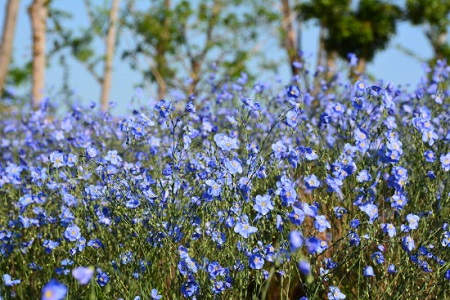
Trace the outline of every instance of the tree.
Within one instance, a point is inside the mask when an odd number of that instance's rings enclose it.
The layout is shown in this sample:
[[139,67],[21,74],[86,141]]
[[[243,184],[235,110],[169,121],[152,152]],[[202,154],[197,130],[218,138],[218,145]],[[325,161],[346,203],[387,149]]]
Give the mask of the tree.
[[18,0],[10,0],[6,3],[5,12],[5,17],[3,29],[2,38],[0,46],[0,97],[4,87],[9,65],[11,60],[11,56],[15,31],[18,10],[20,1]]
[[434,51],[434,59],[450,59],[450,46],[448,42],[448,28],[450,25],[450,1],[446,0],[429,1],[425,0],[406,0],[406,18],[414,25],[425,25],[425,33]]
[[[283,45],[287,53],[291,69],[292,75],[297,75],[300,69],[295,66],[295,63],[301,61],[301,58],[299,56],[300,47],[297,35],[297,29],[295,28],[296,20],[296,13],[291,7],[289,0],[281,0],[282,10],[282,20],[281,33],[282,37]],[[297,26],[301,26],[298,23]]]
[[111,88],[112,74],[112,63],[114,54],[115,46],[116,32],[117,14],[119,6],[119,0],[113,0],[111,9],[109,17],[109,26],[107,36],[105,42],[106,54],[104,62],[104,70],[102,84],[101,105],[101,109],[104,113],[108,108],[110,88]]
[[[120,10],[119,5],[121,0],[111,0],[111,5],[93,6],[94,1],[84,0],[84,4],[89,21],[88,26],[81,29],[76,33],[72,30],[64,26],[63,21],[73,17],[70,13],[55,9],[51,9],[49,18],[51,25],[52,48],[49,52],[49,56],[54,56],[60,53],[60,62],[63,68],[65,65],[65,50],[69,50],[71,55],[80,63],[84,65],[89,73],[92,75],[101,87],[101,95],[99,99],[100,107],[102,112],[108,111],[110,92],[112,81],[113,62],[117,40],[117,32],[120,27],[118,15]],[[98,39],[104,39],[105,50],[103,55],[98,55],[93,48],[93,43]],[[102,66],[103,72],[99,71]]]
[[134,47],[128,49],[123,53],[122,57],[130,61],[132,67],[141,71],[145,82],[148,79],[158,84],[158,97],[163,98],[166,94],[168,88],[177,88],[188,94],[197,93],[206,78],[205,74],[212,65],[219,65],[223,76],[233,78],[239,76],[246,68],[246,62],[255,55],[259,26],[266,22],[271,22],[275,19],[273,14],[263,6],[269,1],[247,1],[237,0],[227,1],[219,0],[192,2],[183,0],[174,2],[167,0],[160,0],[151,2],[150,8],[144,11],[135,9],[133,5],[134,1],[128,1],[128,12],[124,21],[127,27],[136,37]]
[[48,4],[46,0],[34,0],[29,9],[29,14],[31,19],[33,44],[32,49],[33,54],[32,69],[32,108],[37,109],[44,96],[45,80],[46,58],[45,54],[46,36],[46,24],[48,11],[47,6]]
[[347,0],[319,0],[315,1],[311,1],[299,4],[295,7],[301,19],[305,21],[316,20],[320,29],[319,38],[319,42],[317,54],[317,66],[327,66],[329,74],[333,72],[335,67],[336,51],[331,49],[326,49],[325,44],[326,39],[330,37],[332,28],[334,26],[338,23],[341,18],[350,12],[350,7],[351,1]]
[[314,19],[318,20],[321,27],[324,31],[321,40],[328,57],[332,56],[335,54],[346,60],[349,53],[354,53],[359,57],[358,65],[355,71],[359,73],[364,71],[367,62],[372,60],[377,52],[386,48],[390,40],[396,32],[396,24],[401,16],[401,10],[398,6],[382,0],[360,0],[355,10],[350,7],[351,1],[347,0],[343,1],[337,0],[320,0],[308,2],[297,7],[305,20]]

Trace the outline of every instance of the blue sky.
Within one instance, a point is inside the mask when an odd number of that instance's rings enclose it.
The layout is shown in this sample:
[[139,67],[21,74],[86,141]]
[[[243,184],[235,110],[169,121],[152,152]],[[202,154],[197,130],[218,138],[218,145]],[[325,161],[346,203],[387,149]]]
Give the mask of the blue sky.
[[[414,27],[406,23],[399,23],[396,37],[392,40],[388,49],[378,54],[373,62],[368,64],[367,71],[375,77],[391,81],[395,84],[404,86],[408,84],[415,85],[424,74],[421,60],[405,55],[402,51],[396,49],[398,45],[412,51],[420,58],[426,59],[432,56],[432,51],[421,27]],[[118,103],[117,111],[122,112],[135,94],[134,86],[141,82],[141,75],[131,70],[126,62],[121,62],[119,53],[117,53],[114,63],[113,81],[111,93],[111,100]],[[68,62],[71,70],[70,86],[74,89],[83,103],[87,103],[91,101],[98,102],[100,95],[100,87],[92,76],[86,71],[85,67],[71,58]],[[31,27],[26,9],[30,4],[32,0],[22,0],[19,13],[14,44],[14,61],[20,66],[31,58]],[[74,18],[64,23],[74,30],[88,26],[88,21],[82,0],[54,0],[54,5],[73,14]],[[302,25],[302,46],[304,51],[312,54],[311,63],[315,63],[314,53],[317,49],[318,29],[312,22]],[[46,75],[46,85],[49,90],[59,88],[62,83],[63,72],[57,61],[53,59],[49,65]],[[273,57],[283,58],[284,54],[273,40],[265,44],[263,49]],[[279,71],[284,82],[288,82],[289,72],[287,62]],[[125,45],[132,42],[132,36],[122,34],[120,44]],[[144,93],[146,100],[156,97],[155,90],[151,89]],[[4,14],[4,0],[0,5],[0,24],[3,24]],[[95,45],[100,54],[104,51],[103,41],[97,41]],[[100,5],[104,1],[98,1]]]

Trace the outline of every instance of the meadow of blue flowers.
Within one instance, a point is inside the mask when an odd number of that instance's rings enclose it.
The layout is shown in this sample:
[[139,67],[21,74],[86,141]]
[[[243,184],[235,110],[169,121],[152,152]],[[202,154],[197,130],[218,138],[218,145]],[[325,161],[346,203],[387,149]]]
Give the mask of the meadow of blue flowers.
[[4,116],[0,122],[0,268],[2,279],[0,294],[3,299],[349,299],[450,299],[450,101],[450,67],[439,61],[414,90],[406,91],[388,82],[370,83],[367,79],[348,84],[339,75],[310,88],[295,78],[291,84],[281,88],[275,83],[248,84],[245,76],[227,84],[217,84],[211,76],[211,90],[207,96],[164,100],[150,106],[134,110],[130,116],[118,119],[109,115],[99,116],[91,110],[75,107],[62,118],[54,118],[45,108],[25,115]]

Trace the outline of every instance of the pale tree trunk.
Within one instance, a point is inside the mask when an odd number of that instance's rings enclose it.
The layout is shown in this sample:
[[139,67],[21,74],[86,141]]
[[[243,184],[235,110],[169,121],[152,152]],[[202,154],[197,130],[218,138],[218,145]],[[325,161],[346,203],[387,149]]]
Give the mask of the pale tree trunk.
[[298,59],[298,51],[296,33],[294,26],[294,17],[290,7],[289,0],[281,0],[282,4],[283,18],[282,17],[283,26],[282,30],[284,31],[284,39],[283,43],[288,55],[289,60],[292,73],[292,75],[296,75],[300,72],[298,68],[294,67],[293,63]]
[[45,56],[46,32],[47,6],[46,0],[34,0],[29,8],[29,12],[31,20],[32,29],[33,47],[32,76],[32,108],[37,109],[44,96],[45,80],[46,57]]
[[333,51],[326,54],[326,63],[327,71],[326,76],[328,81],[329,80],[333,77],[336,72],[336,61],[337,53]]
[[6,5],[5,12],[5,16],[3,30],[2,38],[0,46],[0,95],[1,97],[5,82],[7,73],[11,58],[14,37],[18,11],[19,5],[20,0],[9,0]]
[[104,67],[104,75],[102,84],[101,103],[101,111],[105,113],[108,109],[109,103],[109,98],[111,86],[112,78],[112,68],[115,49],[116,35],[116,30],[118,9],[120,0],[113,0],[109,18],[110,22],[106,39],[105,44],[106,49],[106,53]]
[[367,62],[365,58],[359,57],[358,60],[357,65],[351,68],[350,77],[353,81],[359,80],[364,73],[366,68],[366,64]]
[[366,59],[364,58],[359,58],[358,61],[356,68],[356,70],[359,74],[363,74],[365,72],[366,66]]

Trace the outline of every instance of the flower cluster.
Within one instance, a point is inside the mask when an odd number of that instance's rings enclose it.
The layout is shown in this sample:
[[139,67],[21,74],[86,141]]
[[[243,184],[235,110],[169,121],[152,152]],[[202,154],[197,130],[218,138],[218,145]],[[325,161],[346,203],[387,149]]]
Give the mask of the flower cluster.
[[297,76],[285,89],[263,83],[248,86],[242,80],[229,84],[214,83],[213,95],[190,97],[188,102],[163,100],[144,108],[134,110],[131,116],[118,120],[108,115],[101,117],[76,106],[61,119],[51,119],[45,110],[0,119],[0,269],[4,272],[0,294],[9,298],[76,299],[98,294],[110,299],[244,299],[256,295],[263,300],[280,293],[292,299],[332,299],[375,298],[382,293],[388,298],[447,297],[450,289],[450,116],[449,67],[439,62],[433,76],[425,78],[412,94],[390,83],[371,84],[363,80],[350,84],[341,82],[339,77],[321,81],[320,88],[302,87]]

